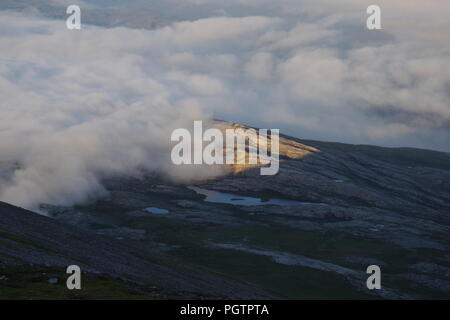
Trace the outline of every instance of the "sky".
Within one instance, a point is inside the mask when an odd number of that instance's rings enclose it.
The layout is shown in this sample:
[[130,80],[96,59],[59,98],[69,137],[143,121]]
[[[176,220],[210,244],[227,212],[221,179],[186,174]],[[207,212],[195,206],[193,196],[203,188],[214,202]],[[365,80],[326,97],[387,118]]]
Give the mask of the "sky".
[[[299,138],[387,146],[405,146],[450,151],[450,1],[376,0],[382,11],[382,30],[369,31],[366,27],[366,8],[374,1],[356,0],[279,0],[188,0],[140,1],[87,0],[81,1],[49,0],[24,1],[3,0],[0,6],[0,162],[18,161],[22,167],[11,176],[4,176],[0,188],[0,199],[29,207],[44,201],[54,203],[78,203],[103,192],[99,177],[104,174],[133,174],[140,168],[170,171],[167,161],[169,132],[174,128],[191,126],[194,119],[221,119],[269,129],[273,128]],[[78,4],[82,11],[82,30],[67,30],[65,9],[68,4]]]

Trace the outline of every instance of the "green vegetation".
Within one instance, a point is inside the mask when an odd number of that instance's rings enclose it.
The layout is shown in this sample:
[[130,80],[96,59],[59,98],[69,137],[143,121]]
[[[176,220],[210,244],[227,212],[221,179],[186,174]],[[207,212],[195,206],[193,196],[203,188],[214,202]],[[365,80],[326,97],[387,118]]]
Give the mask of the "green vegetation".
[[[4,276],[8,280],[0,280],[0,299],[25,299],[29,300],[38,299],[100,299],[114,299],[161,299],[161,297],[149,295],[131,288],[126,284],[118,280],[109,278],[101,275],[85,274],[82,275],[82,290],[68,290],[66,286],[66,280],[68,276],[63,268],[35,268],[28,266],[17,266],[17,267],[5,269],[0,269],[0,276]],[[57,278],[58,282],[54,285],[47,280],[53,278]]]
[[[150,216],[132,220],[126,226],[144,229],[152,236],[152,240],[175,246],[177,248],[168,252],[175,261],[183,261],[192,265],[198,265],[239,281],[253,283],[279,296],[294,299],[327,299],[369,299],[374,297],[358,291],[347,281],[343,277],[330,272],[321,271],[305,267],[282,265],[267,257],[233,250],[205,247],[208,242],[241,244],[247,247],[297,254],[365,272],[365,266],[348,260],[350,256],[366,256],[389,263],[383,267],[383,272],[394,274],[405,270],[411,261],[416,261],[424,252],[409,250],[384,242],[354,238],[341,234],[309,232],[274,224],[255,223],[233,226],[215,226],[189,223],[164,217]],[[393,281],[389,276],[383,280],[384,285],[398,287],[398,283]]]

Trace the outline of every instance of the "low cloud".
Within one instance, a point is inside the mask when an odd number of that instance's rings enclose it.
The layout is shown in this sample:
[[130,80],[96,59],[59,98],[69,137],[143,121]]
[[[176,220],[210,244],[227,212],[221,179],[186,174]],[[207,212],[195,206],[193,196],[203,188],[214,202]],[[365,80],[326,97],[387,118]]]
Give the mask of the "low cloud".
[[[20,14],[0,13],[0,119],[0,163],[19,163],[13,175],[1,175],[0,200],[29,207],[45,202],[64,204],[80,203],[104,193],[100,178],[106,175],[134,175],[143,170],[157,170],[173,176],[187,178],[201,173],[174,171],[170,163],[170,134],[173,128],[192,126],[192,119],[218,118],[265,128],[280,128],[282,132],[300,137],[347,142],[424,147],[450,151],[450,44],[446,37],[449,26],[450,3],[436,0],[421,11],[418,1],[399,2],[379,1],[383,11],[383,31],[367,31],[365,27],[365,0],[324,1],[320,7],[316,1],[248,1],[212,1],[199,12],[204,16],[191,18],[204,1],[185,1],[186,21],[172,21],[165,26],[152,30],[119,27],[105,28],[84,24],[81,31],[68,31],[62,19],[52,20]],[[163,9],[179,4],[179,0],[169,0]],[[140,3],[132,0],[130,10]]]

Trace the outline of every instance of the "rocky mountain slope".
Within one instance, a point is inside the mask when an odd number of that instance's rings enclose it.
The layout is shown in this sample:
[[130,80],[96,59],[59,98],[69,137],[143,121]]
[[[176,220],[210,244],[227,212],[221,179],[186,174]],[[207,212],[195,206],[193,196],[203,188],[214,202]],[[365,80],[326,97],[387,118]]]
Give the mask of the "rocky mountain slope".
[[[89,298],[117,298],[108,291],[112,286],[120,298],[175,298],[179,299],[190,298],[232,298],[236,299],[267,298],[271,296],[257,288],[219,278],[205,270],[201,271],[183,267],[175,262],[164,262],[155,255],[150,256],[139,244],[132,245],[82,230],[74,226],[69,226],[57,221],[4,203],[0,203],[0,298],[81,298],[90,293]],[[65,274],[66,267],[74,264],[79,266],[84,274],[82,281],[87,287],[80,297],[76,291],[69,295],[69,290],[65,289],[65,280],[69,275]],[[52,282],[60,282],[57,287]]]
[[[432,151],[406,148],[386,148],[301,140],[286,136],[280,136],[280,172],[274,176],[261,176],[259,168],[250,166],[234,167],[225,175],[208,180],[180,183],[150,172],[139,178],[109,177],[103,181],[109,192],[108,196],[94,203],[73,207],[41,206],[53,220],[34,215],[32,219],[54,226],[49,229],[35,227],[26,217],[14,223],[15,215],[1,216],[0,239],[4,233],[32,242],[36,238],[42,247],[54,249],[66,259],[61,262],[52,255],[47,260],[67,264],[73,258],[85,260],[86,266],[112,274],[121,273],[107,266],[112,260],[118,269],[128,260],[134,268],[127,273],[141,279],[148,274],[165,286],[212,295],[250,297],[264,293],[246,286],[236,289],[237,283],[228,281],[223,283],[213,276],[205,283],[174,272],[160,272],[162,267],[139,259],[135,256],[147,255],[174,264],[195,266],[237,281],[248,282],[269,292],[274,296],[293,299],[310,298],[352,298],[371,299],[449,298],[450,291],[450,154]],[[382,290],[368,290],[366,286],[366,267],[374,264],[380,266],[382,273]],[[0,257],[21,256],[18,252],[27,246],[18,247],[18,241],[9,249],[0,249]],[[57,246],[54,239],[64,240],[66,233],[75,238],[70,246]],[[246,127],[230,123],[218,122],[220,128]],[[101,249],[100,262],[89,261],[98,255],[96,249]],[[77,232],[68,227],[61,227],[61,223],[76,226]],[[25,256],[34,257],[33,248]],[[28,226],[27,232],[22,232],[23,225]],[[3,242],[12,240],[3,235]],[[40,259],[38,264],[47,263],[45,259]],[[142,262],[149,266],[141,269]]]

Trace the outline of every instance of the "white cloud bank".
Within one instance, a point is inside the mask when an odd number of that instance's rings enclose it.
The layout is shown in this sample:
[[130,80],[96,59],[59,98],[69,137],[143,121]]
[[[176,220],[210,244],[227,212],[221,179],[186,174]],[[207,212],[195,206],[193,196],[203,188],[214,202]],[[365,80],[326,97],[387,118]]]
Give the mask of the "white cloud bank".
[[[436,0],[425,3],[419,1],[379,1],[383,14],[383,31],[365,31],[365,1],[277,1],[230,0],[223,8],[217,0],[208,2],[211,13],[221,12],[222,17],[207,17],[192,21],[181,21],[156,30],[117,28],[106,29],[84,25],[82,31],[68,31],[63,21],[4,13],[0,13],[0,161],[18,161],[22,168],[0,183],[0,200],[31,207],[43,202],[70,204],[82,202],[104,192],[99,180],[103,175],[136,173],[141,168],[171,172],[169,139],[172,128],[190,126],[193,119],[213,117],[268,128],[280,128],[282,132],[309,138],[389,145],[404,145],[450,150],[450,42],[448,38],[450,2]],[[186,2],[193,6],[203,6],[203,0]],[[228,16],[241,7],[241,17]],[[167,5],[176,5],[179,0],[170,0]]]

